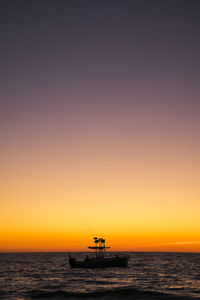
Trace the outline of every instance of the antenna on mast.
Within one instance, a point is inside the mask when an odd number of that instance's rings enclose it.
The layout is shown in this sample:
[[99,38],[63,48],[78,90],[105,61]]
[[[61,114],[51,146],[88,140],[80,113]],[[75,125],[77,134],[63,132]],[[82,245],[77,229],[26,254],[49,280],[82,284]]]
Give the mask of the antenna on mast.
[[94,238],[94,235],[88,224],[86,224],[87,227],[93,238]]

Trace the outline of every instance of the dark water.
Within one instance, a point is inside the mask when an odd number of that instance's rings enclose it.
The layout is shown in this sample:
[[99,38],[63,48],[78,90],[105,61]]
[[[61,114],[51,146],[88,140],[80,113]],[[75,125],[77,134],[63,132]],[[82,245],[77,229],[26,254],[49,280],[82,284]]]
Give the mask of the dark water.
[[[129,253],[130,257],[129,267],[125,268],[85,269],[70,269],[68,262],[68,253],[0,253],[0,298],[8,300],[37,299],[138,299],[200,299],[200,254],[182,253]],[[78,258],[82,258],[87,254],[81,253],[72,254]]]

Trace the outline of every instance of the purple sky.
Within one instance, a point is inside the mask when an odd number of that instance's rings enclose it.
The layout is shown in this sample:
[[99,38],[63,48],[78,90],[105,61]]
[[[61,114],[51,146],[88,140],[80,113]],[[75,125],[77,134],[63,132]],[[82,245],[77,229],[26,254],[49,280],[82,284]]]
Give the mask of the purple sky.
[[199,1],[139,1],[2,1],[0,13],[1,31],[0,39],[1,47],[1,84],[0,99],[1,134],[17,134],[21,127],[26,129],[31,128],[37,130],[45,124],[57,126],[62,119],[68,128],[69,119],[76,124],[83,123],[90,128],[95,128],[96,123],[103,122],[105,127],[112,127],[117,122],[121,129],[129,119],[128,127],[130,131],[137,123],[147,130],[155,131],[159,127],[168,127],[173,134],[173,127],[184,130],[193,131],[199,130],[200,92],[199,88],[200,68],[200,32]]

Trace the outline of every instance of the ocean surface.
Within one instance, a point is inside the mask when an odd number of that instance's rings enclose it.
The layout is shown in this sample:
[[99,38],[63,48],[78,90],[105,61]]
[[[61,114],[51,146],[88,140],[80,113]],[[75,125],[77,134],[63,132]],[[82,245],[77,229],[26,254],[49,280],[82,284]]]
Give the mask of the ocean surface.
[[[12,300],[41,299],[178,299],[200,299],[200,254],[184,253],[138,253],[130,252],[130,260],[127,268],[82,269],[71,269],[68,263],[68,253],[0,253],[0,299]],[[72,253],[72,256],[83,259],[87,253]]]

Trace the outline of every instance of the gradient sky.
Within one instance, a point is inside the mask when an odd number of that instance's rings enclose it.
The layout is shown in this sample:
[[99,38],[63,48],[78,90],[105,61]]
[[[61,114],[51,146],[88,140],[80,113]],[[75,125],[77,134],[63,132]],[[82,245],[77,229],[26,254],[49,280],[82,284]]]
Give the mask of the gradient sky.
[[0,251],[58,251],[85,250],[93,235],[105,237],[113,250],[152,251],[200,251],[200,62],[200,2],[196,0],[181,0],[83,1],[7,0],[0,3],[0,70],[1,78],[0,101]]

